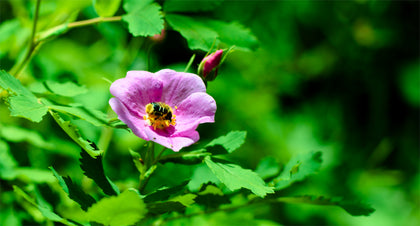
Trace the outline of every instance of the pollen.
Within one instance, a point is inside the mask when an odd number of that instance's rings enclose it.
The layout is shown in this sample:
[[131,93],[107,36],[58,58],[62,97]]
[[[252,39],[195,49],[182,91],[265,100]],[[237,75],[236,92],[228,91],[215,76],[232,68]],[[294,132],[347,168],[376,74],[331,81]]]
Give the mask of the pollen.
[[146,114],[148,115],[144,115],[143,118],[149,126],[152,126],[154,130],[159,129],[164,129],[172,125],[175,126],[176,124],[176,117],[173,113],[173,112],[172,108],[168,105],[164,103],[160,102],[153,102],[146,105]]

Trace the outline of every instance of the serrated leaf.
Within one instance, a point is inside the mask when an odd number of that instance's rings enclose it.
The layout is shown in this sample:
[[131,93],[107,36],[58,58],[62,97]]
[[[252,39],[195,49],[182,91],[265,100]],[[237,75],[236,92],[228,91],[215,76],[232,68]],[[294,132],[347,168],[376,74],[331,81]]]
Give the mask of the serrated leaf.
[[[102,189],[105,194],[110,195],[117,195],[119,194],[119,190],[118,188],[105,174],[102,162],[102,155],[98,155],[95,159],[86,152],[86,151],[82,149],[81,152],[81,159],[79,159],[81,164],[80,166],[86,176],[91,179],[94,180],[97,185]],[[97,145],[93,145],[94,147]]]
[[277,175],[280,171],[280,165],[277,163],[275,158],[269,156],[264,158],[263,158],[259,163],[255,171],[261,178],[265,179],[273,177]]
[[184,211],[186,207],[191,205],[196,202],[194,200],[197,196],[198,195],[189,193],[184,195],[177,196],[168,200],[169,201],[157,202],[149,203],[147,204],[147,208],[151,214],[161,214],[169,212],[174,212],[172,211],[180,212]]
[[285,188],[296,182],[304,179],[308,176],[318,171],[321,166],[322,160],[322,152],[316,152],[314,153],[310,153],[302,155],[299,155],[291,159],[284,169],[282,173],[277,177],[273,181],[276,190],[284,189]]
[[94,0],[94,6],[95,10],[99,16],[104,17],[110,17],[114,15],[117,11],[121,3],[121,0]]
[[85,193],[78,185],[74,184],[70,177],[63,177],[58,174],[54,169],[53,167],[49,167],[53,173],[56,178],[57,178],[60,185],[64,191],[68,194],[69,198],[73,200],[78,203],[81,207],[82,209],[86,211],[88,207],[92,206],[96,201],[93,197]]
[[241,168],[240,166],[233,164],[226,164],[217,162],[213,162],[210,157],[206,157],[205,162],[214,174],[222,183],[226,185],[226,187],[232,191],[242,188],[246,188],[250,190],[255,194],[263,198],[267,193],[274,193],[273,188],[266,186],[264,181],[254,172],[250,170]]
[[40,211],[43,216],[52,221],[59,222],[65,225],[76,225],[61,217],[55,213],[49,208],[46,206],[39,204],[37,204],[33,198],[32,198],[21,189],[18,187],[14,185],[13,188],[14,191],[17,196],[21,197],[34,206]]
[[134,224],[144,217],[147,212],[146,206],[143,201],[140,197],[139,194],[132,190],[126,190],[117,196],[113,196],[104,198],[99,201],[90,207],[87,211],[87,216],[89,220],[106,225],[132,225]]
[[316,196],[304,195],[306,196],[288,197],[280,197],[275,200],[279,202],[292,203],[301,203],[317,205],[327,205],[338,206],[342,208],[352,216],[368,216],[376,210],[368,205],[361,202],[344,200],[341,197],[329,198],[321,196]]
[[217,37],[218,39],[218,33],[210,27],[206,26],[205,19],[201,18],[196,18],[174,14],[167,14],[165,17],[167,21],[172,28],[177,31],[187,40],[189,48],[194,50],[199,49],[206,51],[210,50],[214,42],[216,47],[218,43]]
[[7,99],[11,116],[22,117],[30,120],[34,122],[40,122],[43,116],[47,113],[48,109],[46,106],[39,102],[33,93],[32,93],[21,84],[20,81],[15,78],[3,70],[0,70],[0,87],[1,87],[9,92],[9,95]]
[[221,4],[224,0],[188,0],[166,0],[164,3],[163,7],[165,12],[192,12],[207,11],[215,9],[215,8]]
[[164,27],[164,23],[161,12],[161,7],[155,3],[151,3],[153,4],[148,4],[143,7],[139,8],[138,7],[130,11],[126,14],[122,16],[122,20],[128,23],[128,29],[130,33],[134,36],[149,36],[162,33],[160,32]]
[[204,147],[209,151],[214,154],[226,154],[231,153],[240,147],[245,141],[246,135],[246,131],[232,131],[227,134],[228,135],[222,136],[221,136],[213,140]]
[[36,82],[30,85],[29,88],[32,92],[42,94],[53,94],[66,97],[73,97],[87,92],[87,88],[84,86],[80,86],[72,82],[59,83],[55,81],[46,81],[42,82]]
[[59,114],[52,111],[50,111],[50,113],[59,126],[70,136],[70,138],[78,144],[84,150],[91,156],[94,158],[99,155],[102,154],[102,150],[97,150],[93,147],[91,146],[91,142],[88,141],[82,138],[78,131],[77,127],[75,127],[71,122],[63,120]]

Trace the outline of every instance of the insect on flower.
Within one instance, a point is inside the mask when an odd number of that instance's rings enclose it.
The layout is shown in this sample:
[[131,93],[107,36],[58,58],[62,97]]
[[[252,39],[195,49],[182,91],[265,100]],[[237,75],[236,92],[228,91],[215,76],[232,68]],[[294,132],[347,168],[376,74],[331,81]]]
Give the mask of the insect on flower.
[[146,112],[149,116],[143,116],[144,120],[146,120],[151,127],[152,125],[155,130],[157,129],[155,128],[162,129],[163,129],[170,126],[171,125],[176,125],[176,121],[175,116],[171,107],[168,105],[164,103],[160,102],[153,102],[146,105]]

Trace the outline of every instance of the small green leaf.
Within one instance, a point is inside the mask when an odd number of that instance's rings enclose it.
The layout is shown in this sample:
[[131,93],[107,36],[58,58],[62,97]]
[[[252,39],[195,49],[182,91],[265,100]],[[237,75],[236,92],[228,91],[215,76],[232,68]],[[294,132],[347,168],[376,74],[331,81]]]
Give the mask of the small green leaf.
[[42,82],[36,82],[30,85],[29,88],[32,92],[42,94],[53,94],[66,97],[73,97],[87,92],[87,88],[84,86],[80,86],[72,82],[59,83],[55,81],[46,81]]
[[94,6],[95,10],[99,16],[104,17],[110,17],[114,15],[117,11],[121,3],[121,0],[94,0]]
[[[117,195],[119,194],[119,190],[118,188],[105,174],[102,162],[102,155],[98,155],[95,159],[86,152],[86,151],[82,149],[81,154],[81,158],[80,160],[81,164],[80,166],[84,173],[88,178],[90,178],[95,181],[96,184],[102,189],[105,194],[110,195]],[[91,146],[96,147],[93,142]],[[97,148],[94,149],[97,150]]]
[[232,191],[242,188],[246,188],[250,190],[255,194],[263,198],[267,193],[275,193],[271,187],[266,186],[264,181],[254,172],[250,170],[241,168],[240,166],[233,164],[226,164],[217,162],[213,162],[210,157],[206,157],[205,162],[217,178],[224,184]]
[[130,33],[134,36],[149,36],[157,34],[160,34],[164,26],[164,22],[162,18],[161,7],[155,3],[144,5],[141,3],[143,7],[137,7],[126,12],[129,13],[122,16],[122,20],[128,23],[128,29]]
[[0,87],[1,87],[9,92],[9,97],[6,99],[9,105],[9,109],[11,112],[11,116],[22,117],[30,120],[34,122],[40,122],[43,116],[47,113],[48,109],[46,106],[39,102],[33,93],[32,93],[21,84],[20,81],[15,78],[3,70],[0,70]]
[[260,161],[255,171],[261,178],[265,179],[273,177],[277,175],[280,171],[280,165],[277,163],[275,158],[268,156],[270,157],[266,157]]
[[197,17],[196,18],[174,14],[167,14],[165,18],[172,28],[177,31],[187,40],[189,48],[194,50],[199,49],[206,51],[209,51],[213,45],[214,42],[217,47],[218,42],[217,37],[218,39],[218,33],[210,27],[209,28],[205,22],[205,19]]
[[186,207],[191,205],[196,202],[194,200],[197,196],[197,195],[189,193],[184,195],[177,196],[168,200],[169,201],[148,203],[147,208],[151,214],[161,214],[174,211],[179,212],[180,212],[184,211]]
[[277,177],[273,181],[275,185],[275,189],[278,190],[283,189],[289,186],[295,182],[300,181],[304,179],[308,176],[318,171],[321,166],[322,160],[322,152],[316,152],[314,153],[310,153],[303,155],[299,155],[291,159],[284,169],[282,173]]
[[361,202],[344,200],[340,197],[332,198],[328,198],[321,196],[316,196],[304,195],[306,196],[288,197],[280,197],[275,200],[279,202],[292,203],[302,203],[316,205],[327,205],[338,206],[342,208],[352,216],[368,216],[376,210],[368,205]]
[[8,170],[15,168],[18,165],[12,154],[10,153],[10,149],[7,143],[2,140],[0,140],[0,160],[1,158],[0,165],[0,177],[2,177],[2,172]]
[[181,0],[166,0],[164,3],[163,7],[165,12],[192,12],[207,11],[215,9],[215,8],[221,4],[224,0],[197,0],[193,1]]
[[245,141],[246,135],[246,131],[232,131],[227,134],[227,135],[219,137],[213,140],[204,147],[209,151],[214,154],[226,154],[231,153],[240,147]]
[[93,197],[85,193],[78,185],[74,184],[70,177],[63,177],[58,174],[54,169],[55,168],[51,167],[50,168],[54,175],[58,180],[60,185],[64,191],[68,194],[69,197],[80,205],[82,209],[86,211],[88,207],[92,206],[96,201]]
[[87,211],[87,215],[89,220],[106,225],[133,225],[137,222],[144,217],[147,212],[146,206],[143,201],[140,197],[139,194],[132,190],[126,190],[117,196],[113,196],[104,198],[99,201],[90,207]]
[[30,144],[40,148],[46,149],[50,149],[57,148],[52,144],[46,141],[37,131],[25,129],[17,126],[3,125],[0,129],[0,137],[1,137],[10,142],[27,142]]

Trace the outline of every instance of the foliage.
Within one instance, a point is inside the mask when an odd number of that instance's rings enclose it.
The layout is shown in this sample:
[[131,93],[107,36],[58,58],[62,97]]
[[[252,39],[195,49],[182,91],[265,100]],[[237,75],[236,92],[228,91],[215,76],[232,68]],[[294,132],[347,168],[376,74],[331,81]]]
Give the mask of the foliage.
[[[0,225],[197,225],[274,225],[285,224],[354,225],[417,224],[419,178],[418,169],[419,126],[418,122],[419,108],[418,23],[416,16],[419,2],[337,1],[247,1],[243,2],[216,0],[185,1],[181,0],[100,0],[60,1],[41,0],[21,1],[0,1],[0,98]],[[195,73],[201,60],[216,49],[223,49],[225,53],[216,80],[206,83],[207,91],[217,102],[216,123],[199,126],[200,141],[175,153],[153,142],[146,142],[135,136],[109,107],[109,85],[130,70],[157,71],[164,68]]]

